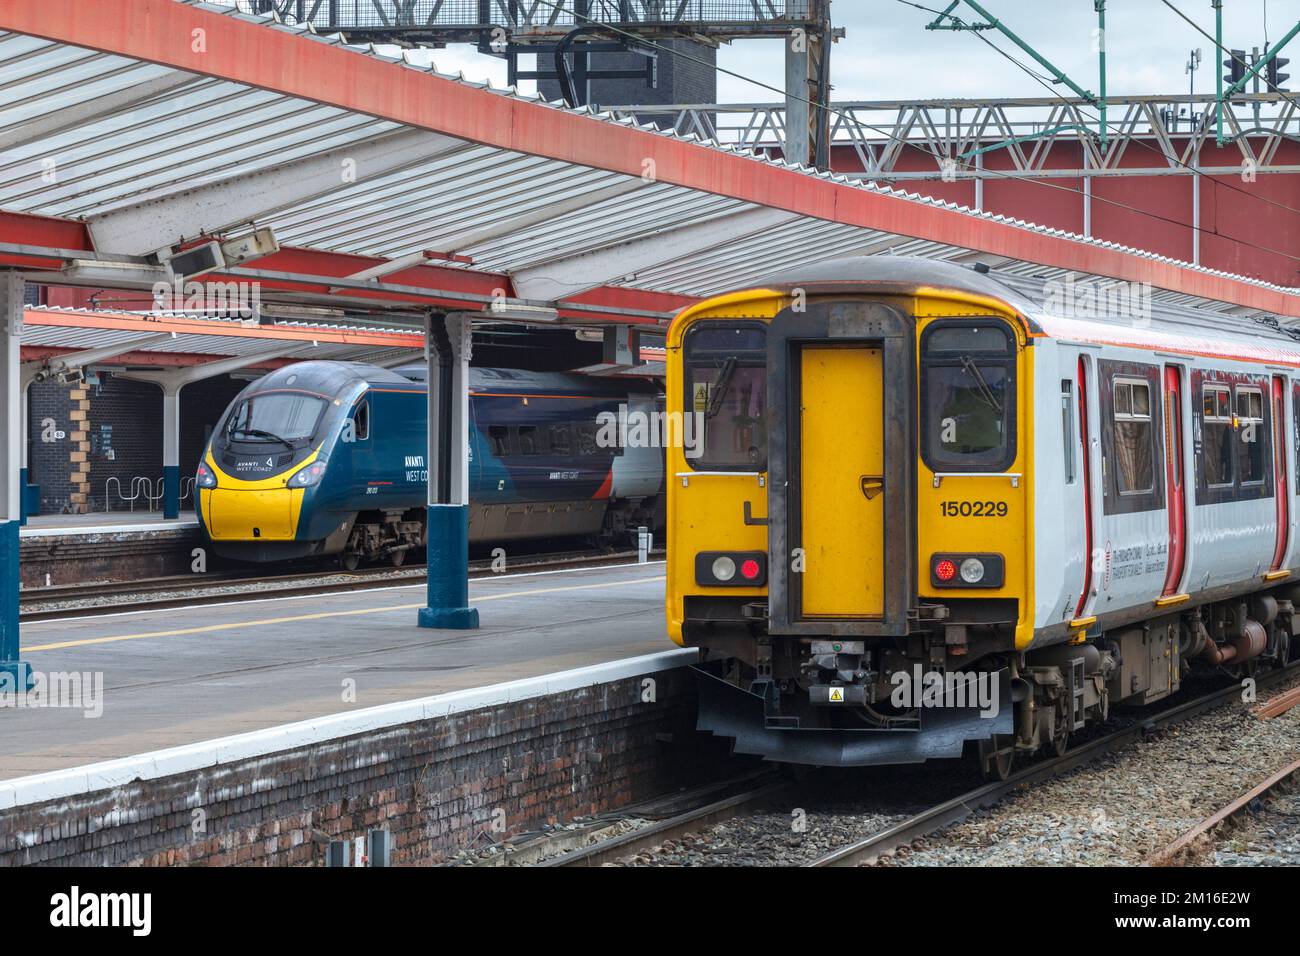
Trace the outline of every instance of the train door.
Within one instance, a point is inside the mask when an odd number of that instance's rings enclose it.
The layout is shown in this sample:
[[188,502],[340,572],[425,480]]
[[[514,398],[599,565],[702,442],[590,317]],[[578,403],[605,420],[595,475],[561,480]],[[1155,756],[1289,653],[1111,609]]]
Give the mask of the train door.
[[908,633],[910,608],[916,593],[912,518],[915,496],[915,327],[911,318],[895,307],[873,302],[831,301],[783,311],[774,320],[768,332],[769,448],[769,633],[776,635],[897,635]]
[[1183,440],[1183,390],[1181,369],[1177,366],[1167,364],[1164,369],[1164,424],[1165,428],[1167,505],[1169,529],[1166,577],[1162,594],[1167,597],[1177,594],[1185,566],[1187,533]]
[[1286,383],[1283,376],[1275,375],[1272,380],[1273,414],[1272,431],[1273,439],[1274,485],[1276,509],[1276,532],[1275,549],[1270,571],[1278,571],[1285,561],[1288,548],[1290,525],[1290,485],[1288,463],[1286,417]]
[[884,611],[884,518],[882,349],[856,346],[810,346],[801,349],[801,514],[802,541],[807,568],[803,578],[802,610],[809,617],[880,617]]
[[1095,420],[1088,410],[1092,392],[1089,382],[1090,358],[1080,355],[1077,366],[1079,431],[1082,448],[1082,456],[1084,531],[1084,564],[1083,583],[1075,613],[1076,620],[1084,618],[1087,612],[1090,599],[1096,588],[1096,563],[1097,546],[1095,542],[1094,497],[1097,481],[1093,473],[1094,462],[1098,459],[1096,441],[1089,429]]

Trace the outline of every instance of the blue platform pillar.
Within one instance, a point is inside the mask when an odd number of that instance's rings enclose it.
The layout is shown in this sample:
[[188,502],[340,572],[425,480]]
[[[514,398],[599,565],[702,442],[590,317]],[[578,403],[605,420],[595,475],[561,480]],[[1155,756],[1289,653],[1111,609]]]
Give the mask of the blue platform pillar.
[[471,352],[471,320],[468,313],[430,313],[426,326],[426,346],[428,365],[428,433],[426,462],[428,466],[427,551],[428,555],[427,606],[419,611],[418,622],[422,628],[473,629],[479,626],[478,610],[468,606],[468,501],[469,425],[468,381]]
[[23,277],[17,273],[6,271],[0,274],[0,693],[26,692],[31,686],[30,666],[20,656],[19,607],[20,572],[19,567],[19,536],[22,489],[19,485],[23,443],[20,344],[25,310]]

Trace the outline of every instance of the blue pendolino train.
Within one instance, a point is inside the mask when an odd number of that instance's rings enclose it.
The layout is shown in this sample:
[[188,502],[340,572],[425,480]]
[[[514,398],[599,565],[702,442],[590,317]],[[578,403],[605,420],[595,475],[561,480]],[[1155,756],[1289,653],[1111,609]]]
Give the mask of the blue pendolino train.
[[[304,362],[283,367],[251,383],[233,401],[215,428],[197,473],[199,520],[216,553],[254,563],[333,555],[348,569],[364,561],[384,560],[399,566],[408,551],[425,547],[427,391],[423,364],[393,371],[360,363]],[[604,447],[598,417],[602,412],[652,414],[663,405],[657,383],[571,374],[474,368],[470,377],[470,541],[480,543],[581,536],[611,540],[640,525],[661,528],[664,523],[664,457],[659,447]]]

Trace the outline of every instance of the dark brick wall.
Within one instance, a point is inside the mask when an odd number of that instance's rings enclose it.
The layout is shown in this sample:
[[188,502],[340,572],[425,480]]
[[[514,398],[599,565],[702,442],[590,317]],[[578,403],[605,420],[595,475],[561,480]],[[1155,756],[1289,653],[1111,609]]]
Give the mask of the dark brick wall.
[[[623,806],[718,773],[725,764],[725,744],[694,732],[694,688],[689,673],[682,669],[655,674],[657,703],[643,703],[640,677],[313,745],[306,748],[0,812],[0,865],[322,865],[325,841],[363,836],[369,828],[385,827],[392,832],[394,865],[436,864],[474,843],[486,830],[496,841],[550,823]],[[494,833],[494,819],[505,825]]]
[[[104,511],[105,481],[116,475],[126,496],[131,494],[131,478],[145,474],[154,482],[162,475],[162,391],[152,383],[136,382],[101,371],[98,385],[65,385],[54,382],[32,384],[29,394],[29,479],[41,486],[42,513],[59,513],[78,509],[77,496],[85,487],[90,511]],[[211,428],[246,381],[223,376],[193,383],[181,391],[181,476],[193,475]],[[55,429],[65,431],[64,439],[49,443],[42,441],[42,420],[53,418]],[[80,452],[88,465],[85,485],[71,481],[81,464],[77,459]],[[129,504],[118,499],[114,488],[112,510],[129,510]],[[137,510],[147,506],[142,499],[136,502]],[[73,398],[84,392],[84,402]],[[75,418],[83,410],[84,420]],[[183,506],[193,507],[188,499]]]

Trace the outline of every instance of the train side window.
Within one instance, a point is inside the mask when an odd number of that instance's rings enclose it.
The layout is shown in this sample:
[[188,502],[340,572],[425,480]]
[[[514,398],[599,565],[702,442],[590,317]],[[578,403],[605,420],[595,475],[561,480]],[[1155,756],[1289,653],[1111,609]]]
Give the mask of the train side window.
[[491,425],[488,429],[488,436],[492,454],[498,458],[510,455],[509,430],[507,426],[497,425]]
[[368,400],[362,402],[357,408],[353,416],[354,440],[359,441],[364,441],[368,439],[369,435],[369,405]]
[[572,441],[569,424],[552,424],[549,428],[551,449],[557,455],[570,455],[572,447]]
[[540,454],[540,450],[538,445],[537,426],[530,425],[517,427],[517,445],[519,454],[528,456]]
[[1263,426],[1263,392],[1258,388],[1238,386],[1236,390],[1237,421],[1239,472],[1241,485],[1263,484],[1265,480],[1265,445],[1267,438]]
[[1116,378],[1113,385],[1114,445],[1116,464],[1116,483],[1120,495],[1145,494],[1154,491],[1154,450],[1151,414],[1151,393],[1149,381]]
[[925,463],[935,472],[997,472],[1009,468],[1016,458],[1015,426],[1016,400],[1015,373],[1015,341],[1008,325],[991,318],[985,319],[938,320],[927,327],[921,338],[921,408],[922,450]]
[[1072,485],[1075,481],[1075,446],[1073,381],[1064,378],[1061,382],[1061,394],[1063,437],[1064,465],[1065,482]]
[[1202,462],[1208,487],[1228,487],[1234,484],[1232,437],[1233,431],[1230,392],[1227,386],[1207,384],[1203,386],[1202,423]]

